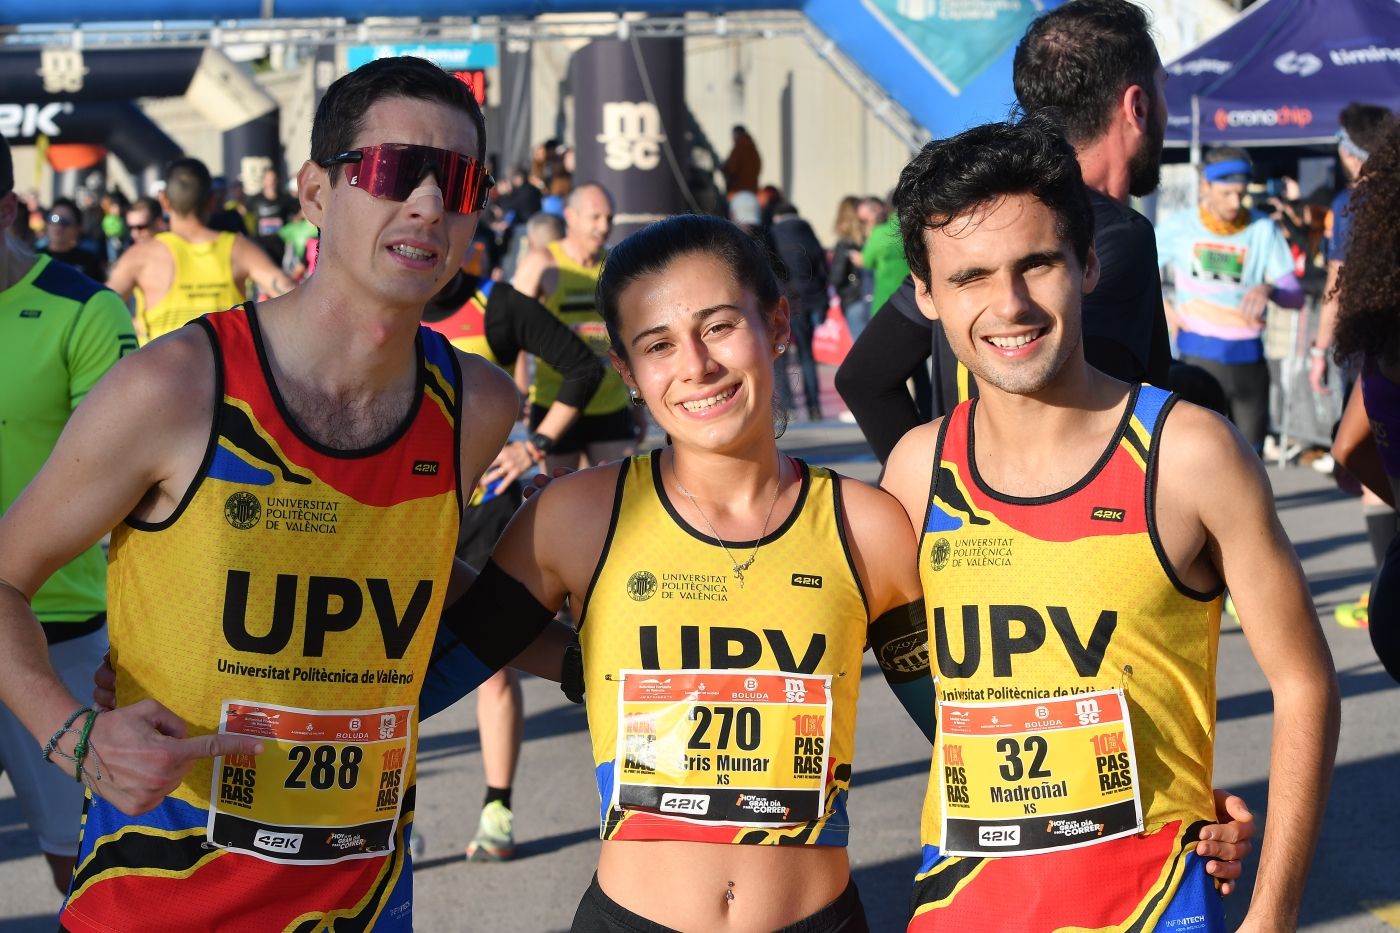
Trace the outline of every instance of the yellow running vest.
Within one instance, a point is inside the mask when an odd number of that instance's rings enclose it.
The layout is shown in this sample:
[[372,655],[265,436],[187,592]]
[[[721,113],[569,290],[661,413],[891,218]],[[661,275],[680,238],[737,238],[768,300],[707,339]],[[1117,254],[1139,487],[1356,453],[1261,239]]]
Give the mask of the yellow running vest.
[[[804,481],[793,514],[763,540],[741,588],[721,544],[680,521],[661,484],[659,452],[634,457],[620,469],[612,526],[580,619],[588,718],[601,800],[601,837],[612,840],[679,840],[721,843],[846,845],[848,830],[846,803],[853,761],[855,720],[868,613],[840,523],[839,479],[832,472],[796,461]],[[726,543],[738,560],[747,559],[754,542]]]
[[241,285],[233,280],[231,256],[236,237],[233,233],[221,232],[213,242],[195,244],[174,233],[162,232],[154,237],[170,251],[175,266],[170,291],[155,305],[146,306],[143,298],[138,301],[138,313],[148,341],[167,333],[204,314],[222,311],[245,300]]
[[174,792],[154,811],[133,819],[96,797],[89,804],[65,927],[75,931],[128,929],[137,909],[142,930],[321,930],[333,915],[360,929],[411,931],[411,879],[405,850],[406,824],[412,820],[418,699],[451,570],[461,508],[456,461],[461,375],[447,340],[426,328],[419,329],[419,393],[399,430],[369,450],[341,451],[321,446],[292,424],[269,377],[254,310],[249,306],[200,319],[215,348],[218,406],[204,465],[173,517],[157,524],[129,521],[112,532],[109,580],[109,629],[120,705],[154,697],[187,724],[192,736],[221,730],[263,737],[263,754],[199,760]]
[[1114,438],[1089,474],[1064,493],[1027,500],[996,493],[980,481],[973,456],[976,401],[962,403],[943,421],[919,555],[939,701],[939,728],[922,820],[923,863],[917,879],[911,931],[1150,929],[1161,923],[1202,931],[1218,929],[1219,897],[1192,849],[1200,823],[1213,820],[1212,780],[1220,594],[1193,592],[1178,580],[1157,543],[1151,484],[1161,427],[1175,399],[1158,388],[1133,388]]
[[[620,377],[608,362],[610,344],[605,324],[596,308],[595,293],[601,263],[588,267],[580,266],[568,256],[558,240],[547,247],[557,263],[557,283],[553,291],[540,301],[591,348],[604,364],[604,378],[583,411],[584,415],[605,415],[621,410],[629,403],[629,395]],[[531,387],[530,400],[533,405],[548,408],[555,400],[563,381],[562,374],[543,360],[536,357],[534,381]]]

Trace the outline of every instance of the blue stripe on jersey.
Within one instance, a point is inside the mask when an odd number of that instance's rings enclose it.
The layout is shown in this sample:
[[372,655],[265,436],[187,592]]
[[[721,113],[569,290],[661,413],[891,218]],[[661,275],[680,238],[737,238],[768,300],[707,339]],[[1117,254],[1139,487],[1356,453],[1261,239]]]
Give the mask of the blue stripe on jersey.
[[236,454],[221,446],[217,446],[207,474],[211,478],[244,485],[267,486],[273,484],[274,478],[272,473],[249,464]]
[[1226,929],[1222,899],[1211,876],[1206,873],[1206,860],[1192,851],[1186,855],[1182,882],[1154,929],[1174,933],[1223,933]]
[[48,264],[32,282],[32,286],[49,293],[84,305],[94,296],[105,289],[104,285],[95,281],[74,268],[58,260],[51,260]]
[[446,378],[451,379],[453,372],[452,360],[453,356],[453,350],[450,343],[445,336],[421,324],[419,330],[424,351],[425,362],[429,365],[438,369]]
[[838,788],[833,798],[829,816],[813,843],[819,845],[846,846],[848,842],[850,828],[847,807],[847,790]]
[[595,770],[596,781],[600,798],[600,826],[606,826],[611,807],[615,777],[615,763],[612,759],[596,765]]
[[1133,416],[1143,427],[1150,438],[1154,433],[1163,409],[1171,395],[1171,392],[1149,385],[1142,385],[1139,389],[1137,400],[1134,409]]
[[954,531],[963,527],[964,521],[961,517],[952,515],[944,510],[934,501],[930,506],[925,532],[939,532]]

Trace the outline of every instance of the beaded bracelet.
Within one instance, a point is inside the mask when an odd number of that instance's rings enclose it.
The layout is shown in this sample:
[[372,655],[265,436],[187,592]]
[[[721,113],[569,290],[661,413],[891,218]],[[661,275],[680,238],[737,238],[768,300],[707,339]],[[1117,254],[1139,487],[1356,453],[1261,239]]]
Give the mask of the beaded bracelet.
[[70,732],[76,733],[80,731],[72,728],[74,722],[85,713],[92,712],[91,708],[84,706],[77,709],[67,718],[60,729],[55,732],[44,746],[42,756],[44,761],[52,762],[51,756],[56,752],[63,758],[67,760],[76,760],[73,756],[68,755],[57,748],[57,744],[62,736]]

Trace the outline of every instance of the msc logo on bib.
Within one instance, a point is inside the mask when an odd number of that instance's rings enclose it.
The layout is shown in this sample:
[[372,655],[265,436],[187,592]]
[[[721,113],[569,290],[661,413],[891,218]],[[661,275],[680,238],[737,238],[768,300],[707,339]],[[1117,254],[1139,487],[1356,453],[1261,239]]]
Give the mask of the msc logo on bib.
[[658,586],[657,578],[648,571],[643,570],[633,573],[626,583],[627,594],[635,601],[644,601],[649,599],[656,593]]
[[248,530],[257,525],[261,514],[261,505],[257,497],[246,491],[239,491],[232,494],[226,501],[224,509],[225,516],[230,525],[241,530]]

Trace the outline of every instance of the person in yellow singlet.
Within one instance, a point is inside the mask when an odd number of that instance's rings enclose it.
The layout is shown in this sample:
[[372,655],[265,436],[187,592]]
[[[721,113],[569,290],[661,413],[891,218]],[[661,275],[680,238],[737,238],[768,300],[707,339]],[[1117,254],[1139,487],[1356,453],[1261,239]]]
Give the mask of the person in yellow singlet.
[[[521,293],[539,300],[585,341],[601,359],[607,359],[608,339],[605,325],[595,305],[594,292],[612,225],[613,207],[611,195],[599,184],[583,184],[574,189],[565,204],[565,236],[542,249],[532,248],[522,260],[511,283]],[[629,408],[628,392],[616,373],[610,369],[586,406],[582,417],[545,452],[548,470],[604,463],[633,454],[646,427],[646,418],[639,408]],[[529,428],[536,431],[563,384],[561,373],[536,358],[534,380],[530,390]]]
[[601,805],[599,869],[574,918],[574,931],[629,930],[836,931],[868,930],[846,857],[856,702],[867,639],[896,667],[922,651],[912,535],[897,503],[877,490],[780,453],[774,435],[774,363],[789,341],[788,308],[763,249],[736,226],[714,217],[681,216],[649,226],[623,241],[604,262],[598,290],[615,370],[673,441],[667,448],[557,479],[523,506],[503,535],[482,575],[500,573],[524,586],[530,613],[555,610],[568,600],[579,627],[582,669]]
[[[0,520],[0,696],[33,738],[29,753],[58,767],[49,780],[81,780],[90,793],[62,927],[73,932],[214,930],[254,933],[351,926],[380,933],[407,933],[413,929],[411,843],[420,698],[437,637],[448,628],[466,660],[452,680],[459,697],[554,628],[553,677],[571,633],[545,613],[495,626],[503,583],[454,558],[464,501],[504,444],[520,406],[508,376],[419,323],[426,303],[460,267],[489,191],[484,119],[469,88],[423,58],[397,57],[373,61],[333,82],[318,106],[298,188],[305,215],[324,233],[320,268],[307,283],[279,298],[205,315],[115,364],[77,409],[45,465]],[[99,710],[80,703],[55,675],[31,600],[47,576],[111,531],[108,607],[115,708]],[[462,616],[459,595],[469,585],[488,609]]]
[[204,314],[224,310],[245,300],[245,283],[251,279],[267,299],[291,290],[293,283],[251,240],[240,234],[210,230],[202,219],[211,206],[211,179],[207,167],[197,159],[187,158],[174,161],[166,172],[166,188],[158,195],[161,205],[169,215],[169,230],[132,246],[109,271],[107,285],[127,300],[138,295],[137,331],[144,344]]
[[923,860],[916,881],[911,932],[1085,929],[1224,930],[1223,912],[1200,847],[1215,811],[1211,796],[1220,602],[1227,584],[1239,607],[1244,633],[1272,692],[1274,718],[1268,830],[1250,909],[1241,930],[1294,929],[1331,776],[1340,713],[1335,673],[1301,568],[1277,518],[1267,476],[1253,451],[1224,419],[1150,386],[1129,386],[1088,366],[1084,357],[1079,305],[1098,280],[1090,201],[1072,148],[1049,118],[1032,116],[1017,124],[990,124],[926,146],[902,172],[895,200],[922,313],[941,322],[957,358],[977,377],[981,395],[904,437],[890,458],[883,485],[899,499],[921,537],[919,564],[928,616],[938,727],[922,824]]

